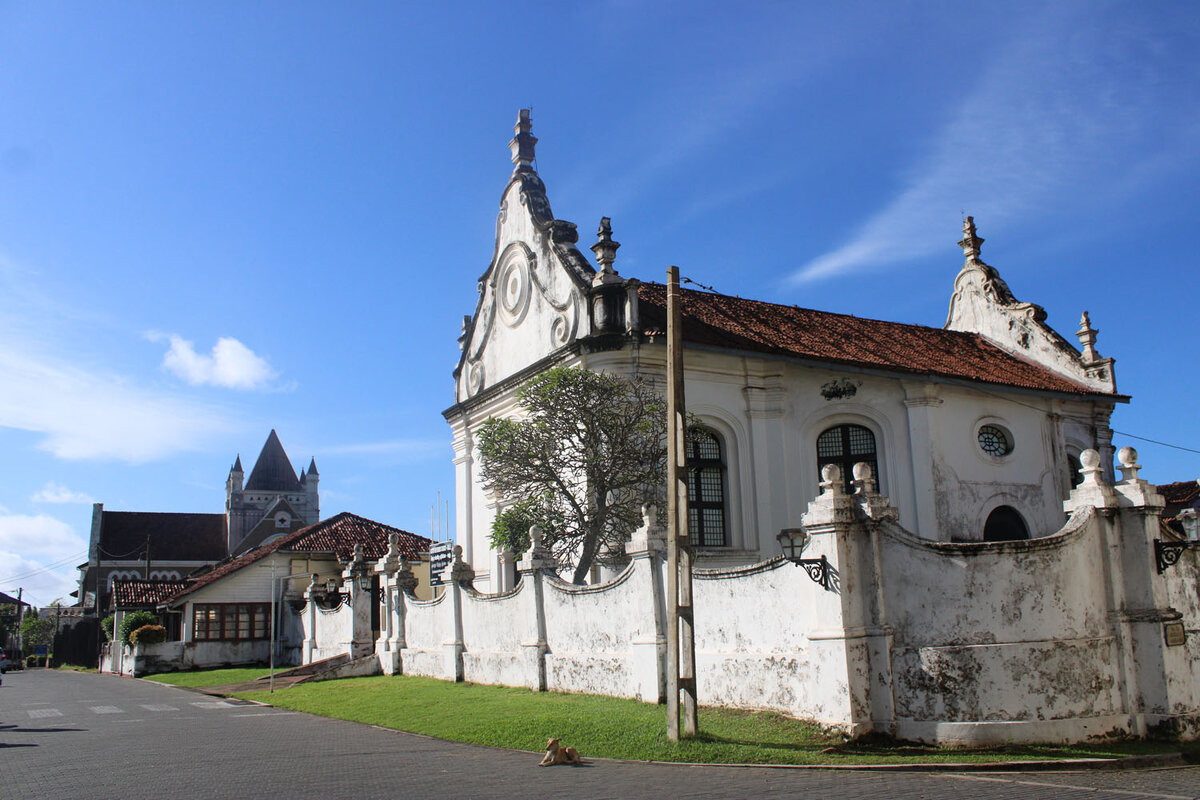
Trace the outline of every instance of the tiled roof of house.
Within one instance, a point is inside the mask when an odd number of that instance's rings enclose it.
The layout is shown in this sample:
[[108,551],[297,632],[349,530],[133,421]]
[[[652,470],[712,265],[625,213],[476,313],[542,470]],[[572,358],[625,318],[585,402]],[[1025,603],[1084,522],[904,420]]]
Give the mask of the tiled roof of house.
[[112,586],[114,604],[118,608],[127,608],[139,606],[154,607],[170,598],[185,588],[187,584],[183,581],[115,580]]
[[247,491],[300,491],[302,487],[274,429],[272,429],[256,462],[243,488]]
[[399,545],[402,557],[408,560],[416,560],[420,554],[427,551],[432,543],[430,539],[347,512],[343,513],[288,534],[216,566],[212,570],[189,582],[186,588],[169,598],[175,600],[212,583],[255,562],[276,551],[319,553],[334,553],[340,561],[349,561],[352,557],[355,544],[362,544],[364,558],[375,560],[387,553],[391,533],[399,534]]
[[1191,480],[1158,485],[1158,492],[1162,494],[1168,505],[1187,505],[1200,498],[1200,481]]
[[[682,290],[683,337],[686,342],[721,348],[759,352],[898,372],[940,376],[1037,390],[1094,396],[1097,391],[1001,349],[978,334],[870,319],[686,289]],[[666,285],[645,282],[639,286],[639,313],[644,330],[666,330]]]
[[150,555],[154,561],[219,561],[227,556],[226,519],[223,514],[136,512],[110,511],[102,511],[100,538],[103,560],[138,559],[144,558],[147,539],[150,543]]

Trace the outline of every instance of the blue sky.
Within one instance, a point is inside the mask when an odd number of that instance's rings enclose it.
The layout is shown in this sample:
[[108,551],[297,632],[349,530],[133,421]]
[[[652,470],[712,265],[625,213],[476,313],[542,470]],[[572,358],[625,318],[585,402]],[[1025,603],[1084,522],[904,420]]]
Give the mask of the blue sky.
[[[1117,358],[1118,389],[1134,397],[1113,419],[1116,430],[1200,450],[1196,370],[1187,354],[1195,336],[1200,204],[1200,16],[1191,3],[663,3],[0,3],[0,470],[0,591],[22,587],[39,604],[70,591],[85,550],[93,500],[117,510],[221,512],[227,471],[239,452],[248,467],[273,427],[297,467],[317,457],[324,515],[346,510],[426,534],[432,504],[453,494],[450,434],[440,412],[450,405],[461,315],[474,311],[476,280],[491,258],[495,213],[511,166],[506,145],[518,108],[532,106],[539,166],[557,216],[577,223],[587,245],[601,215],[612,217],[621,275],[662,281],[667,265],[727,293],[906,322],[942,325],[961,254],[956,246],[963,212],[975,215],[987,259],[1021,299],[1045,306],[1051,324],[1072,339],[1081,311],[1090,310],[1101,354]],[[1145,477],[1162,482],[1200,477],[1200,455],[1118,437],[1139,447]]]

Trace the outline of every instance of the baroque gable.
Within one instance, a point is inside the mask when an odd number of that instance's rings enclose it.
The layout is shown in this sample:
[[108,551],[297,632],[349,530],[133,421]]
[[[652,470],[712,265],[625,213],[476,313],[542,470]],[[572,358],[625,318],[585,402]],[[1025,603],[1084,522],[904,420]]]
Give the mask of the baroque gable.
[[1091,328],[1088,315],[1085,310],[1077,334],[1084,349],[1082,353],[1046,324],[1046,311],[1038,304],[1018,301],[994,267],[981,261],[980,248],[984,240],[977,236],[973,217],[967,216],[964,221],[963,238],[959,243],[965,255],[964,265],[956,278],[945,329],[978,334],[1006,350],[1035,362],[1057,373],[1081,382],[1092,389],[1107,393],[1116,392],[1113,358],[1100,358],[1094,346],[1097,331]]
[[514,170],[504,191],[496,224],[495,245],[492,260],[478,283],[479,300],[474,315],[464,318],[460,361],[455,372],[456,402],[462,403],[588,334],[588,291],[596,271],[577,248],[578,236],[575,224],[554,218],[544,184],[532,166],[535,139],[530,132],[529,111],[521,110],[511,145]]

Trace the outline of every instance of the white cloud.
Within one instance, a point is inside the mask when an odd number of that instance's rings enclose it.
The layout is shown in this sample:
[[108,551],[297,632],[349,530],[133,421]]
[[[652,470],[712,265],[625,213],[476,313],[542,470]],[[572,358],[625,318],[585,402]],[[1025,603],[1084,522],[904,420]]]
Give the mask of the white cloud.
[[0,520],[0,585],[22,587],[26,600],[37,605],[44,605],[58,598],[67,599],[70,592],[77,588],[77,565],[86,560],[88,543],[66,523],[45,515],[1,515]]
[[208,356],[197,353],[192,342],[171,334],[169,348],[163,359],[162,366],[192,385],[212,385],[226,388],[241,389],[265,388],[277,374],[266,361],[237,339],[230,337],[220,337]]
[[1056,9],[1046,18],[1036,20],[1028,33],[1001,52],[976,83],[964,92],[966,98],[934,139],[928,156],[917,165],[902,191],[866,220],[846,243],[812,260],[789,278],[793,285],[938,253],[954,260],[953,244],[963,212],[976,216],[983,236],[1007,222],[1065,207],[1080,208],[1120,183],[1136,179],[1165,142],[1156,141],[1157,149],[1143,146],[1165,121],[1154,118],[1162,64],[1147,64],[1139,54],[1145,44],[1131,33],[1128,42],[1104,37],[1105,32]]
[[32,501],[38,503],[61,504],[91,504],[95,502],[93,498],[85,493],[73,491],[64,486],[51,481],[47,483],[31,497]]
[[36,432],[44,436],[38,446],[63,459],[116,459],[139,463],[198,447],[203,442],[230,427],[217,410],[175,395],[138,386],[125,377],[81,368],[59,357],[40,353],[21,340],[0,333],[0,414],[0,426]]

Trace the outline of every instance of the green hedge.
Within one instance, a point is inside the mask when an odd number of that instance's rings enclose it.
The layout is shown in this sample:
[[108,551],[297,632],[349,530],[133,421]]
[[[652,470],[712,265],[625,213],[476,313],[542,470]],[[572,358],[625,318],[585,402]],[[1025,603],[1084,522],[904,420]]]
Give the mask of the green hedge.
[[143,644],[150,645],[165,642],[167,639],[167,632],[164,626],[155,624],[153,625],[145,625],[132,631],[129,636],[130,645]]
[[149,611],[134,611],[123,618],[120,628],[121,643],[124,645],[131,645],[130,635],[136,630],[145,626],[157,626],[159,621],[156,615]]

